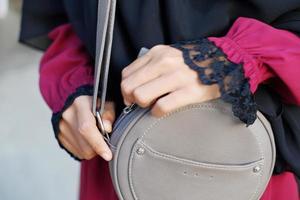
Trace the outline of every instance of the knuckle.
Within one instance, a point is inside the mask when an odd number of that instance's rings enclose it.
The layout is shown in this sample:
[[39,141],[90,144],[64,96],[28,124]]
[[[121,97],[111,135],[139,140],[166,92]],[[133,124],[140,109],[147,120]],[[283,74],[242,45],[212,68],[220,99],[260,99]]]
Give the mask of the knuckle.
[[81,95],[81,96],[76,97],[74,101],[70,107],[71,109],[72,107],[73,113],[75,113],[81,110],[90,106],[92,102],[92,97],[90,96],[85,95]]
[[121,73],[122,79],[127,76],[127,70],[128,72],[127,67],[126,67],[122,69]]
[[84,135],[88,133],[91,129],[91,128],[94,124],[92,122],[88,121],[85,121],[81,123],[78,128],[78,132],[82,135]]
[[159,113],[166,113],[167,111],[167,105],[165,101],[161,99],[157,101],[156,104],[156,108]]
[[72,117],[71,112],[73,112],[73,108],[71,105],[69,108],[65,110],[62,114],[62,119],[66,120],[67,122],[70,118],[71,120],[71,115]]
[[73,105],[77,107],[82,105],[82,102],[86,100],[87,97],[83,96],[78,96],[80,97],[75,98],[73,102]]
[[159,51],[163,48],[164,48],[165,45],[160,44],[153,46],[150,50],[150,51],[155,52]]
[[139,89],[135,89],[133,92],[133,96],[135,101],[139,106],[143,107],[147,107],[148,105],[149,100],[148,99],[144,93],[138,88]]
[[131,91],[131,89],[128,83],[124,81],[122,81],[121,84],[121,89],[124,95],[130,95]]

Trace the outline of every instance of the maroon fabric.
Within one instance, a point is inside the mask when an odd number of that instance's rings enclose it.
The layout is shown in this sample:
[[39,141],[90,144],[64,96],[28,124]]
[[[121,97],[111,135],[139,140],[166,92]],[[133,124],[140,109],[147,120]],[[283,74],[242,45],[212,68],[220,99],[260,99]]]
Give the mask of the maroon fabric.
[[88,84],[93,85],[93,68],[90,62],[90,59],[83,44],[74,32],[70,25],[66,24],[54,29],[48,36],[54,41],[43,56],[40,65],[40,79],[39,81],[41,94],[48,105],[54,113],[60,111],[63,107],[68,96],[76,91],[78,87]]
[[272,177],[262,197],[261,196],[261,200],[299,200],[300,198],[298,191],[298,187],[297,183],[293,174],[289,172],[286,172],[279,175],[272,176]]
[[109,172],[108,163],[100,157],[96,157],[91,160],[87,161],[82,161],[81,165],[80,192],[80,199],[83,200],[116,200],[118,199],[113,187]]
[[[83,45],[73,31],[70,25],[64,25],[57,28],[50,33],[49,37],[53,39],[53,42],[44,55],[40,67],[40,90],[45,100],[54,113],[61,110],[67,97],[74,92],[77,87],[86,84],[92,84],[93,76],[93,72],[89,57],[87,54]],[[107,163],[99,157],[97,157],[89,161],[83,161],[81,167],[80,200],[117,200],[109,174]],[[292,56],[293,58],[293,64],[297,62],[293,56],[297,55],[300,58],[296,51],[290,55],[290,49],[300,51],[300,39],[286,31],[280,32],[279,37],[268,34],[276,34],[276,30],[268,31],[272,28],[268,26],[263,26],[260,22],[250,20],[234,26],[229,33],[234,34],[237,30],[243,37],[245,41],[248,34],[241,34],[248,31],[247,27],[258,26],[262,27],[256,31],[262,30],[265,33],[257,35],[261,41],[270,37],[274,38],[281,41],[281,37],[290,39],[294,42],[275,43],[280,43],[281,50],[285,52],[285,56]],[[298,200],[298,195],[297,186],[293,174],[289,173],[285,173],[277,176],[273,176],[263,197],[262,200],[281,200],[285,199],[292,200]],[[289,91],[291,95],[287,96],[288,100],[299,103],[300,92],[297,87],[295,78],[300,77],[299,66],[296,70],[296,65],[288,65],[284,61],[290,58],[279,58],[274,55],[268,59],[273,63],[280,62],[282,67],[288,70],[281,70],[276,64],[277,71],[273,73],[267,70],[258,70],[256,75],[269,78],[276,75],[289,87]],[[250,44],[259,48],[262,53],[264,48],[271,50],[268,46],[259,46],[260,43],[256,44],[257,40],[254,36],[249,33],[251,37],[246,41]],[[255,88],[265,78],[259,79],[259,83],[250,77],[251,88]],[[227,40],[220,42],[220,46],[224,47]],[[234,52],[240,52],[240,48],[235,48]],[[256,69],[257,65],[251,65],[252,69]],[[256,54],[256,59],[261,57]],[[219,40],[215,37],[214,41]],[[285,78],[291,75],[291,78]],[[239,26],[243,26],[240,30]],[[230,41],[234,41],[232,37]]]
[[271,26],[254,19],[241,17],[238,18],[230,29],[226,36],[220,38],[212,37],[208,38],[224,51],[230,61],[237,63],[243,63],[245,74],[250,80],[251,91],[254,93],[260,83],[264,82],[272,77],[276,77],[276,81],[271,84],[277,92],[280,94],[282,99],[286,102],[300,105],[300,85],[298,81],[300,77],[300,38],[294,34],[287,31],[274,28]]

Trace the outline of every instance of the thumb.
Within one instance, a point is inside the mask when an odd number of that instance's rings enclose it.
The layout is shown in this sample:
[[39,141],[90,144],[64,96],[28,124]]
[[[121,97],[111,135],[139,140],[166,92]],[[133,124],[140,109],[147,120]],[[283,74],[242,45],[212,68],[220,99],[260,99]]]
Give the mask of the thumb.
[[104,129],[109,133],[112,131],[112,122],[110,120],[104,119],[103,120]]
[[103,118],[103,124],[106,131],[110,133],[112,130],[112,124],[114,123],[115,119],[115,106],[114,102],[110,102],[110,101],[105,103],[105,110],[102,116]]

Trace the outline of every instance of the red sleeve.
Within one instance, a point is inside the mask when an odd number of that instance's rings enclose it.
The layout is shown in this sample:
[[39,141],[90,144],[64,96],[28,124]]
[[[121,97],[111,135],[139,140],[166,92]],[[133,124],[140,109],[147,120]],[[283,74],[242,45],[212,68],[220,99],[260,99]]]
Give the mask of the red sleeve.
[[49,36],[53,41],[49,48],[46,51],[41,61],[39,70],[40,76],[39,84],[41,93],[46,102],[54,113],[58,112],[62,110],[68,97],[75,93],[80,87],[91,86],[93,83],[93,68],[90,61],[90,58],[86,52],[85,47],[75,33],[70,25],[66,24],[58,27],[51,32]]
[[259,84],[264,83],[271,78],[273,79],[272,85],[274,88],[281,96],[283,101],[300,105],[300,85],[298,81],[300,80],[300,38],[288,31],[274,28],[255,19],[240,17],[235,22],[225,37],[216,38],[218,37],[209,37],[208,39],[214,42],[216,46],[220,47],[228,57],[230,61],[243,64],[245,75],[249,80],[252,92],[255,92]]

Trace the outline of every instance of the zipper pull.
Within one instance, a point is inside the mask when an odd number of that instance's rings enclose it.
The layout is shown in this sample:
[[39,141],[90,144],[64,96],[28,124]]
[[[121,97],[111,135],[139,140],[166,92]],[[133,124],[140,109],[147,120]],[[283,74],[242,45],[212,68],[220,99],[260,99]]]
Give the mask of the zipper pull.
[[130,105],[125,107],[123,110],[123,113],[126,114],[130,113],[130,112],[138,105],[134,103]]

